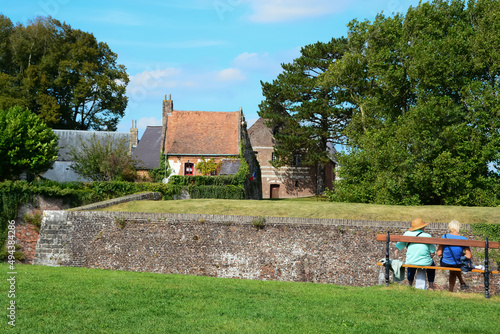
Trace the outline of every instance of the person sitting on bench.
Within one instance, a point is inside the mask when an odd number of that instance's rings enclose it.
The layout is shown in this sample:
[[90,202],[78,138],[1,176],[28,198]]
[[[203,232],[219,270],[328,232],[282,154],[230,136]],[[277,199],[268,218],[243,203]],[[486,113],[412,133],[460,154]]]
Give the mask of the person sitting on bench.
[[[439,264],[443,267],[461,268],[461,262],[460,258],[464,255],[469,259],[471,259],[471,252],[469,247],[453,246],[447,246],[439,245],[436,254],[442,257]],[[457,220],[453,220],[449,223],[448,228],[450,233],[444,235],[440,238],[454,239],[467,240],[467,238],[459,234],[461,228],[461,224]],[[464,290],[470,287],[466,285],[462,275],[461,271],[450,271],[449,280],[449,291],[453,292],[456,282],[456,278],[458,278],[460,282],[460,289]]]
[[[435,264],[432,257],[436,251],[435,245],[431,244],[422,244],[416,243],[398,242],[396,245],[395,258],[398,258],[399,250],[403,250],[407,246],[406,259],[405,264],[408,264],[422,266],[435,266]],[[404,236],[421,237],[433,237],[429,234],[422,231],[430,223],[425,223],[420,217],[411,222],[411,226],[408,231],[403,234]],[[434,290],[435,269],[426,269],[429,286],[429,290]],[[407,276],[410,286],[412,286],[417,268],[407,268]]]

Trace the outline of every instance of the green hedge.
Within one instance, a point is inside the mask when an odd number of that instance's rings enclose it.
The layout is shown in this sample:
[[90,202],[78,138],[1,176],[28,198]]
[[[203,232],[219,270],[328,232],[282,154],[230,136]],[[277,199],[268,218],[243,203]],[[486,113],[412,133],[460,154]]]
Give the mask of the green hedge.
[[229,185],[236,186],[240,185],[238,179],[233,176],[220,175],[216,176],[185,176],[175,175],[170,177],[169,184],[172,184],[180,186],[224,186]]
[[[496,242],[500,241],[500,224],[477,223],[471,224],[471,228],[474,235],[481,237],[483,239],[488,238],[489,241],[496,241]],[[490,265],[493,265],[493,262],[497,262],[497,266],[500,266],[500,250],[496,249],[489,250],[490,261]],[[478,255],[484,258],[484,250],[480,250]]]
[[187,189],[192,199],[206,198],[223,199],[244,199],[244,189],[239,186],[228,185],[224,186],[216,186],[210,185],[206,186],[204,185],[198,186],[194,185],[187,188]]

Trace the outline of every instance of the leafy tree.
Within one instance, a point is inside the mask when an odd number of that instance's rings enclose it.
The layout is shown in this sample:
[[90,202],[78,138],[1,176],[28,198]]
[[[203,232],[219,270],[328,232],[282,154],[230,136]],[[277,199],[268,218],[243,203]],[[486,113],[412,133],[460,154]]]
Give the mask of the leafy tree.
[[39,117],[28,110],[20,107],[13,107],[6,110],[0,110],[0,180],[13,179],[18,179],[23,172],[30,178],[43,172],[50,168],[54,160],[57,160],[57,136]]
[[284,72],[277,77],[272,83],[261,82],[263,93],[265,99],[259,106],[259,116],[265,119],[267,124],[273,131],[275,141],[273,166],[296,165],[296,157],[300,155],[301,165],[316,166],[318,170],[318,179],[317,190],[320,194],[324,189],[324,182],[325,164],[329,161],[328,146],[332,143],[343,143],[342,131],[348,123],[351,115],[351,109],[343,104],[336,87],[323,84],[321,75],[327,70],[332,62],[342,58],[346,45],[346,38],[334,39],[327,43],[318,43],[306,46],[301,49],[301,56],[289,64],[282,64]]
[[162,152],[160,155],[160,166],[151,170],[148,171],[149,176],[153,182],[162,182],[164,178],[168,178],[171,174],[172,170],[166,157]]
[[207,161],[203,156],[201,161],[196,164],[196,168],[203,174],[201,175],[211,175],[211,173],[219,171],[221,166],[221,162],[216,162],[213,157]]
[[129,154],[129,143],[126,138],[116,139],[109,135],[101,136],[93,135],[90,140],[86,141],[81,139],[78,148],[74,147],[70,147],[70,155],[73,161],[71,169],[80,175],[93,181],[113,181],[117,180],[134,181],[137,174],[134,167],[135,162]]
[[93,34],[76,29],[72,29],[70,25],[58,21],[50,17],[39,17],[31,21],[25,26],[20,24],[13,26],[10,20],[4,16],[0,16],[0,107],[7,107],[17,104],[30,109],[39,116],[50,126],[62,129],[97,130],[115,130],[119,119],[123,117],[127,102],[125,90],[129,80],[124,66],[117,64],[117,55],[110,50],[107,44],[97,41]]
[[373,23],[352,21],[349,26],[347,51],[343,58],[333,62],[323,76],[324,82],[345,93],[345,102],[352,106],[353,116],[344,133],[348,139],[349,149],[338,157],[341,180],[333,196],[334,200],[396,204],[499,205],[499,172],[490,166],[499,166],[500,128],[500,82],[499,53],[494,50],[500,50],[500,2],[491,0],[459,1],[436,0],[431,3],[423,3],[409,9],[405,16],[386,17],[379,14]]

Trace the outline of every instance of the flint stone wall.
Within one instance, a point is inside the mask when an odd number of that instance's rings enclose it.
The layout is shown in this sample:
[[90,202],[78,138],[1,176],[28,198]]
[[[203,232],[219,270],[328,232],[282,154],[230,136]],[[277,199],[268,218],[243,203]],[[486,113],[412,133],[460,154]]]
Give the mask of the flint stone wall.
[[[401,234],[408,229],[410,222],[366,221],[267,217],[261,228],[255,227],[258,217],[175,214],[97,212],[46,211],[42,224],[34,264],[58,266],[81,266],[91,268],[211,276],[215,277],[326,283],[356,286],[371,286],[383,283],[383,267],[377,266],[376,262],[385,256],[385,243],[375,241],[376,234],[391,232]],[[473,287],[471,291],[482,291],[484,281],[482,275],[467,274],[466,281]],[[425,230],[435,236],[446,233],[447,224],[431,223]],[[447,283],[447,271],[437,271],[436,285],[445,290]],[[498,293],[498,275],[490,276],[490,294]],[[469,228],[465,224],[464,229],[466,235]]]

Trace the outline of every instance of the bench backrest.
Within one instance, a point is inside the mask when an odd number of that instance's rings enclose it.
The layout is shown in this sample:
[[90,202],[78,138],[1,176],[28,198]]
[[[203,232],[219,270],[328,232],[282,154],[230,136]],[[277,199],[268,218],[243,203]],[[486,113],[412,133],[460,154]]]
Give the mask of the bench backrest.
[[[397,235],[389,235],[389,241],[400,242],[418,243],[425,244],[447,245],[454,246],[471,247],[475,247],[486,248],[486,242],[478,240],[466,240],[454,239],[438,238],[416,237]],[[377,241],[387,241],[387,234],[379,234],[375,237]],[[499,242],[494,242],[488,241],[488,248],[492,248],[499,249]]]

